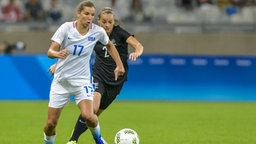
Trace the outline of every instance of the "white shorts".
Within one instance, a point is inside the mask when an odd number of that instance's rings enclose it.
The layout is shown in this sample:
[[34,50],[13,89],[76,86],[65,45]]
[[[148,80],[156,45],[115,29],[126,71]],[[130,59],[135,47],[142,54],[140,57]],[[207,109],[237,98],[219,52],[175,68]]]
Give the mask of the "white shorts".
[[68,83],[62,84],[55,80],[53,80],[51,86],[50,94],[50,98],[48,106],[54,108],[61,108],[68,104],[70,101],[70,96],[73,95],[74,95],[74,99],[77,105],[80,101],[81,101],[85,99],[89,100],[93,100],[93,94],[94,90],[91,83],[81,87],[75,86],[77,87],[72,86],[69,84]]

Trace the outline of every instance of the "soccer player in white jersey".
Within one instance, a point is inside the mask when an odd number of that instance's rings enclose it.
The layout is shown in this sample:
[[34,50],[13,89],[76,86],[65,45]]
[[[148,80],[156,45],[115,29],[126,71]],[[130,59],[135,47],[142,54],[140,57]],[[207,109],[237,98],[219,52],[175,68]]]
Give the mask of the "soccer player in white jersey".
[[51,85],[49,105],[48,106],[48,117],[44,129],[44,144],[54,144],[54,140],[56,135],[56,128],[62,109],[69,101],[70,95],[74,95],[74,99],[80,110],[81,114],[92,134],[96,144],[107,144],[101,136],[98,118],[93,112],[93,89],[90,70],[90,59],[94,46],[98,41],[105,45],[116,64],[115,75],[115,79],[124,74],[125,71],[121,60],[116,49],[108,37],[104,29],[92,23],[95,13],[95,5],[90,1],[83,1],[78,5],[77,12],[77,20],[75,21],[65,23],[60,26],[51,38],[52,42],[48,51],[48,57],[53,58],[58,58],[54,78]]

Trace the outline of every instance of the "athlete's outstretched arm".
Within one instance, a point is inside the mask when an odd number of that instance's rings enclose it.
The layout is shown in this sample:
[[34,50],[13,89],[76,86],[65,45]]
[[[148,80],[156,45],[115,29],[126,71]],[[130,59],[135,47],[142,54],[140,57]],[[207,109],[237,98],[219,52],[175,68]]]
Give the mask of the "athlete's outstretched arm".
[[115,80],[117,80],[118,76],[123,75],[125,72],[125,68],[124,70],[123,64],[118,53],[118,52],[115,47],[111,41],[110,40],[106,46],[108,50],[109,53],[114,60],[115,62],[117,67],[116,68],[114,72],[115,74]]
[[130,60],[135,61],[138,57],[142,55],[144,48],[140,42],[135,38],[132,36],[130,36],[126,41],[128,44],[134,48],[135,48],[135,52],[133,52],[129,55],[129,59],[132,59]]

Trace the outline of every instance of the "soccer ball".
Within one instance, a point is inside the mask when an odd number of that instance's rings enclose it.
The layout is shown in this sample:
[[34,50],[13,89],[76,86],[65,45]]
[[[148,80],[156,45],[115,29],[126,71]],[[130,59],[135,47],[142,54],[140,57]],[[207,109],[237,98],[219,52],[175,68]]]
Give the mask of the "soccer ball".
[[115,140],[114,138],[115,144],[139,144],[139,138],[137,133],[133,130],[129,128],[124,128],[117,132],[116,136],[115,134]]

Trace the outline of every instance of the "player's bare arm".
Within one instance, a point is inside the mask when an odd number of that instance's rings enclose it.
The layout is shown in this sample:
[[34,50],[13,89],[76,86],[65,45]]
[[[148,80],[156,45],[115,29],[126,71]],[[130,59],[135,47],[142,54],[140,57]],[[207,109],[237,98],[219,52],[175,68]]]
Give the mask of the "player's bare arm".
[[123,75],[125,72],[125,68],[124,70],[123,64],[117,51],[115,47],[111,41],[110,40],[106,46],[108,50],[109,53],[114,60],[116,64],[116,68],[114,72],[115,74],[115,80],[117,80],[118,76]]
[[68,56],[68,52],[67,49],[64,49],[59,51],[60,47],[60,45],[56,42],[53,41],[50,46],[48,52],[48,57],[51,58],[59,58],[64,59]]
[[142,55],[143,51],[144,48],[138,40],[132,36],[130,36],[127,40],[126,42],[131,46],[136,49],[135,50],[135,51],[130,54],[129,57],[130,60],[135,61],[138,57]]
[[49,73],[50,71],[50,77],[52,77],[54,75],[56,67],[56,64],[53,64],[53,66],[52,64],[48,70]]

